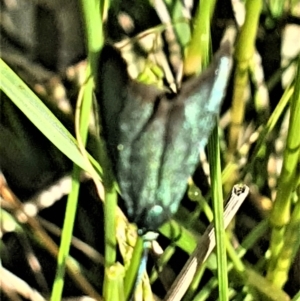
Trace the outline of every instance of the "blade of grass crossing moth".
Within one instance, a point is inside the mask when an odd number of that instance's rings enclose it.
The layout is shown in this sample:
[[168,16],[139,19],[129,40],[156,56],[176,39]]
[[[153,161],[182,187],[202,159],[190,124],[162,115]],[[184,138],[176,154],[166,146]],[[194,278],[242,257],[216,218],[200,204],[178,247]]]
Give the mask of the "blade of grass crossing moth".
[[[100,51],[103,45],[103,36],[102,17],[106,15],[106,10],[109,6],[108,1],[96,1],[98,0],[86,1],[82,0],[81,3],[85,25],[87,40],[89,62],[94,79],[98,80],[98,63]],[[105,268],[107,269],[115,263],[116,257],[116,223],[117,195],[110,169],[109,163],[105,160],[104,176],[105,196],[104,218],[105,246]],[[105,299],[109,298],[108,297],[111,278],[106,276],[110,275],[109,271],[106,271],[103,289]]]

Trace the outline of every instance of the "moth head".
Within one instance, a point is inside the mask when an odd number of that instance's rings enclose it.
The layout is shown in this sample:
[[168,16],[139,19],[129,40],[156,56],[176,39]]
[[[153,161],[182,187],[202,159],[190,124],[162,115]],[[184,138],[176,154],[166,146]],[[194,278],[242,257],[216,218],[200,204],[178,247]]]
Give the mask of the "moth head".
[[157,230],[166,220],[170,219],[171,214],[168,209],[162,207],[161,205],[156,204],[151,207],[145,208],[144,208],[142,213],[138,216],[138,220],[136,215],[133,218],[133,222],[136,223],[139,229],[139,235],[142,235],[149,231],[157,231]]

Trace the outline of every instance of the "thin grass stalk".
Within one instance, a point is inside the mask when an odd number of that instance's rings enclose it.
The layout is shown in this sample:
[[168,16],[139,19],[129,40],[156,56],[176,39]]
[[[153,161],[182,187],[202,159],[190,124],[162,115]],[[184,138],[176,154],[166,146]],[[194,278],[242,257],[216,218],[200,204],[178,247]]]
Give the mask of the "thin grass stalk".
[[217,260],[218,266],[219,297],[220,301],[225,301],[229,300],[228,289],[227,261],[226,252],[226,236],[223,215],[223,210],[224,206],[223,202],[222,181],[221,170],[220,153],[220,149],[218,133],[218,127],[216,126],[212,133],[208,143],[209,157],[210,168],[211,182],[212,198],[213,202],[214,221],[216,237]]
[[159,232],[172,241],[173,245],[180,248],[184,251],[190,255],[194,250],[196,248],[197,242],[196,238],[195,237],[192,233],[177,222],[175,220],[171,220],[171,221],[166,223],[160,227]]
[[275,301],[283,301],[290,300],[289,296],[282,290],[277,287],[270,282],[263,276],[259,273],[253,269],[247,267],[245,275],[246,283],[247,284],[248,284],[250,288],[256,289],[252,292],[253,300],[258,300],[258,299],[262,300]]
[[[116,260],[116,247],[117,243],[116,238],[116,223],[117,201],[117,195],[109,163],[106,156],[104,172],[103,179],[104,177],[105,197],[105,204],[104,211],[105,221],[104,225],[105,231],[105,277],[103,289],[105,300],[109,297],[108,293],[110,292],[109,287],[111,287],[110,280],[112,278],[106,276],[110,275],[109,270],[111,266],[113,266]],[[88,1],[82,0],[81,3],[85,23],[88,51],[88,60],[93,78],[97,78],[97,69],[99,56],[103,43],[104,39],[102,23],[102,16],[106,15],[106,10],[108,7],[108,1],[90,0]],[[93,90],[85,91],[92,97]]]
[[213,213],[206,199],[210,198],[209,197],[208,195],[207,198],[204,198],[200,189],[195,185],[191,179],[189,180],[189,184],[188,195],[190,200],[197,202],[197,209],[192,212],[191,214],[190,223],[192,224],[198,219],[201,212],[204,212],[206,216],[210,223],[213,219]]
[[228,255],[229,259],[230,258],[233,265],[234,270],[241,274],[245,272],[245,264],[244,266],[242,259],[241,261],[241,256],[239,256],[238,252],[234,248],[231,243],[228,237],[226,235],[226,247]]
[[246,165],[243,172],[244,176],[250,169],[254,169],[252,167],[258,155],[265,143],[265,141],[268,135],[273,130],[279,119],[282,115],[283,114],[288,103],[294,92],[294,86],[293,86],[286,88],[286,89],[275,109],[269,119],[266,125],[260,133],[254,149],[251,156],[249,160],[249,164]]
[[184,9],[185,3],[180,1],[175,1],[167,3],[169,1],[164,1],[170,12],[171,20],[173,20],[174,24],[174,29],[178,38],[178,42],[183,49],[191,39],[191,30],[190,26],[187,21],[183,21],[187,17],[184,13]]
[[293,262],[296,255],[297,250],[299,250],[300,242],[299,232],[300,228],[300,201],[299,198],[292,213],[290,223],[287,225],[284,237],[284,242],[281,250],[278,256],[277,263],[275,269],[272,274],[274,274],[274,278],[273,282],[277,287],[282,288],[285,284],[288,279],[288,275],[291,265]]
[[211,1],[200,1],[199,5],[198,5],[195,17],[192,24],[192,37],[190,43],[185,51],[184,70],[184,74],[188,76],[191,75],[200,73],[203,67],[207,66],[210,58],[211,42],[210,24],[212,15],[215,7],[215,0]]
[[107,273],[105,280],[105,281],[109,280],[107,284],[104,283],[105,290],[108,290],[103,292],[106,297],[105,301],[106,300],[123,301],[127,300],[126,299],[124,293],[123,279],[124,277],[124,267],[119,263],[114,263],[116,264],[110,266],[109,268],[105,269],[105,273]]
[[101,7],[105,4],[102,4],[106,1],[96,0],[81,0],[81,6],[83,14],[84,24],[85,22],[86,41],[88,52],[88,62],[91,68],[91,73],[96,79],[97,73],[98,60],[101,48],[104,42],[104,39],[102,23],[102,18],[103,12],[101,12]]
[[[51,301],[59,301],[62,297],[64,282],[64,277],[66,265],[66,259],[68,258],[72,237],[73,230],[75,222],[78,201],[80,184],[80,173],[81,169],[74,163],[72,174],[72,186],[71,191],[68,197],[63,227],[62,231],[61,242],[58,255],[58,260],[56,274],[51,296]],[[82,106],[77,106],[75,119],[77,140],[79,138],[83,146],[85,146],[87,140],[88,132],[90,111],[91,111],[93,95],[92,96],[93,88],[93,83],[91,75],[91,69],[89,64],[86,72],[87,76],[86,75],[87,81],[84,87],[83,102],[80,98],[81,94],[79,96],[78,103],[82,102]]]
[[156,267],[152,269],[149,279],[150,283],[152,284],[156,281],[159,276],[159,271],[160,271],[166,266],[168,262],[174,254],[176,250],[175,246],[171,243],[164,251],[162,255],[158,258],[156,265]]
[[143,239],[139,236],[136,243],[132,256],[130,265],[126,272],[124,280],[124,291],[125,299],[128,300],[128,299],[134,288],[134,287],[136,280],[137,272],[139,268],[141,258],[143,250]]
[[56,273],[50,299],[52,301],[60,301],[62,298],[63,289],[64,285],[64,279],[66,266],[66,262],[69,255],[70,248],[77,209],[79,189],[80,185],[79,176],[80,178],[80,168],[74,164],[72,174],[72,185],[71,191],[68,197],[63,226],[60,245],[58,253]]
[[116,243],[117,245],[116,236],[116,223],[117,201],[117,195],[116,191],[114,187],[109,188],[108,189],[106,185],[105,196],[105,251],[105,260],[106,266],[109,266],[115,263],[116,259]]
[[[199,267],[189,288],[184,298],[184,301],[192,300],[192,296],[194,296],[204,273],[206,268],[207,268],[207,264],[205,263]],[[212,209],[209,206],[206,201],[203,202],[201,193],[200,193],[196,191],[200,189],[193,184],[195,183],[193,183],[190,188],[189,195],[191,198],[192,194],[192,191],[194,191],[195,195],[194,194],[193,199],[198,198],[198,201],[202,203],[201,205],[209,222],[212,222],[214,214]],[[223,184],[223,179],[222,182]]]
[[212,291],[216,288],[218,284],[218,280],[215,278],[213,278],[208,281],[208,282],[199,292],[192,300],[195,301],[204,301],[208,299]]
[[194,276],[194,278],[185,295],[183,299],[183,301],[187,301],[192,300],[192,297],[196,295],[197,289],[199,288],[199,284],[203,276],[205,271],[207,268],[207,264],[205,263],[201,265],[201,266],[196,272]]
[[292,195],[298,184],[300,175],[299,174],[298,164],[300,153],[300,138],[299,133],[300,111],[300,57],[299,55],[298,65],[298,69],[295,81],[295,88],[290,107],[290,117],[286,148],[285,148],[282,168],[278,183],[278,188],[276,197],[270,217],[270,222],[273,229],[272,230],[270,246],[271,255],[267,273],[267,277],[271,282],[279,284],[275,271],[277,271],[278,257],[284,245],[286,227],[290,221],[292,200]]
[[298,66],[298,71],[295,80],[295,87],[290,106],[290,117],[286,148],[284,152],[284,159],[281,173],[279,178],[277,195],[274,204],[270,217],[270,221],[274,227],[281,227],[287,224],[290,218],[291,195],[295,188],[298,181],[297,175],[299,175],[298,166],[297,166],[299,158],[300,148],[299,121],[300,123],[300,57],[299,55]]
[[109,271],[110,267],[114,265],[116,261],[116,249],[117,245],[116,230],[116,225],[117,203],[117,193],[115,187],[112,182],[111,177],[111,173],[109,169],[105,169],[108,171],[105,175],[104,179],[105,195],[104,217],[105,239],[105,276],[103,289],[104,295],[105,300],[109,300],[107,295],[104,294],[109,292],[110,280],[112,278],[107,278]]
[[246,5],[246,18],[241,30],[237,43],[235,55],[237,64],[234,76],[234,83],[233,98],[231,110],[231,123],[229,133],[228,160],[230,161],[236,150],[239,136],[244,118],[245,106],[245,92],[248,88],[249,80],[248,70],[250,61],[254,53],[255,42],[260,15],[262,7],[262,0],[247,0]]
[[284,12],[284,8],[286,1],[284,0],[269,0],[268,6],[270,11],[273,18],[276,19],[280,18],[283,14]]

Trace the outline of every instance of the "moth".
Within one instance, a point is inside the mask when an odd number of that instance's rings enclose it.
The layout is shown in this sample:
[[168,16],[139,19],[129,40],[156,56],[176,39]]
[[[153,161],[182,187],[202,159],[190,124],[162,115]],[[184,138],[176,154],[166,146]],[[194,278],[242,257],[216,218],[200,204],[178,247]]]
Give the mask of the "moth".
[[129,220],[137,224],[140,234],[150,231],[155,231],[176,212],[187,187],[187,179],[194,171],[199,160],[199,151],[204,148],[211,132],[216,123],[224,93],[230,73],[232,61],[229,43],[225,43],[216,54],[212,63],[201,75],[192,77],[183,82],[181,89],[177,94],[161,90],[154,86],[141,83],[131,79],[128,74],[126,64],[118,50],[110,45],[105,45],[102,50],[98,66],[97,95],[104,136],[109,157],[111,161],[114,174],[119,185],[121,194],[126,206]]

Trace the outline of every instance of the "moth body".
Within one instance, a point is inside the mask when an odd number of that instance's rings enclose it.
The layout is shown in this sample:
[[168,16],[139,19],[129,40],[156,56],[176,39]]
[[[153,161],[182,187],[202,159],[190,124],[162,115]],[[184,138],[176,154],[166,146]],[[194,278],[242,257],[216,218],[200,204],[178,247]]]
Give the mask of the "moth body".
[[169,94],[155,87],[136,82],[129,78],[126,64],[117,49],[108,45],[103,48],[100,60],[97,96],[100,106],[100,115],[102,120],[103,132],[114,173],[127,209],[127,214],[131,222],[136,223],[141,231],[156,230],[177,211],[180,202],[186,189],[188,177],[194,172],[199,159],[199,150],[205,146],[212,130],[216,123],[231,67],[231,56],[229,46],[225,46],[217,53],[213,62],[208,69],[199,76],[191,78],[184,82],[178,94]]

